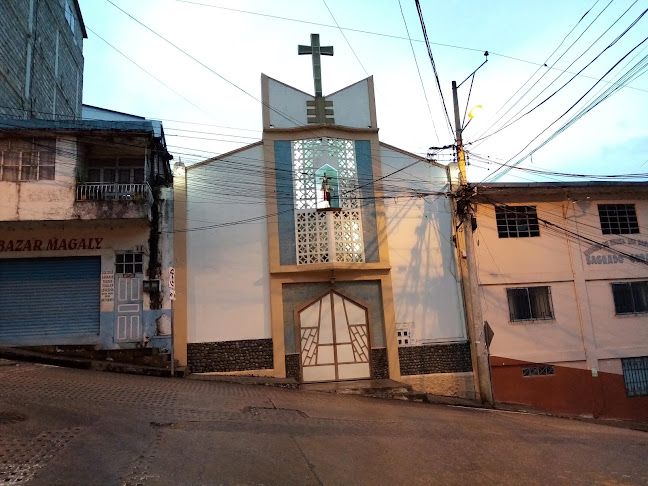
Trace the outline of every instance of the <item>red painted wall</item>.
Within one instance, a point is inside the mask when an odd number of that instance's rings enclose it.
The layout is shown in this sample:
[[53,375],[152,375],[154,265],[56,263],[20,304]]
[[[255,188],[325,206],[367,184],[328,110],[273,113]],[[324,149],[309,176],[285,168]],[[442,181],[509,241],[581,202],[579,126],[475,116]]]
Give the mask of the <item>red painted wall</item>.
[[518,404],[545,411],[571,415],[591,415],[597,417],[641,421],[648,421],[648,397],[626,397],[623,375],[604,373],[599,373],[598,377],[591,377],[591,371],[554,365],[555,375],[522,377],[522,368],[539,364],[491,356],[491,372],[495,401],[502,403]]

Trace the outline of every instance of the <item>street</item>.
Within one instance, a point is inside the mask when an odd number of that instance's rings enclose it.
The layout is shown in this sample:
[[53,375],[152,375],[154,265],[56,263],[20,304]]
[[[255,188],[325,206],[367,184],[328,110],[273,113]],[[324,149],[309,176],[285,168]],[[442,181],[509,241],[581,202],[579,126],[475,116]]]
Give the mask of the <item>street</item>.
[[0,362],[0,485],[58,486],[89,485],[411,485],[416,484],[463,485],[467,484],[532,485],[648,485],[648,433],[554,417],[396,401],[219,382],[124,375],[60,368],[37,364]]

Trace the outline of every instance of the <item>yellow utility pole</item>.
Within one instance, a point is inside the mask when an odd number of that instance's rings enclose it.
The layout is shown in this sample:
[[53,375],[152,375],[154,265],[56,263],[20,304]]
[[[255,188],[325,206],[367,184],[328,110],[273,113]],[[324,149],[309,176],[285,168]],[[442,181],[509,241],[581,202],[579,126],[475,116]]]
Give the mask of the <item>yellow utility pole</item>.
[[459,170],[459,188],[455,191],[457,216],[460,220],[459,226],[463,228],[465,255],[461,255],[461,269],[468,330],[471,346],[471,354],[473,358],[473,367],[477,377],[479,396],[482,402],[492,406],[494,401],[492,387],[489,360],[489,355],[484,328],[484,324],[479,293],[478,277],[473,232],[473,224],[474,218],[471,200],[475,190],[467,184],[465,154],[462,137],[462,128],[459,111],[457,92],[457,83],[453,80],[452,85],[455,120],[457,161]]

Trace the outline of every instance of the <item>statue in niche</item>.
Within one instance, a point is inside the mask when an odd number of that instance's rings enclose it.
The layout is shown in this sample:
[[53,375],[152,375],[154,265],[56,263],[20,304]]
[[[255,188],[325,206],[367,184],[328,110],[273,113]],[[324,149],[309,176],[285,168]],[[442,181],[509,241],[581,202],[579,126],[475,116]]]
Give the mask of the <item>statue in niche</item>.
[[325,207],[331,208],[331,195],[333,190],[333,186],[330,179],[325,172],[322,178],[321,188],[323,196],[323,199],[325,203]]

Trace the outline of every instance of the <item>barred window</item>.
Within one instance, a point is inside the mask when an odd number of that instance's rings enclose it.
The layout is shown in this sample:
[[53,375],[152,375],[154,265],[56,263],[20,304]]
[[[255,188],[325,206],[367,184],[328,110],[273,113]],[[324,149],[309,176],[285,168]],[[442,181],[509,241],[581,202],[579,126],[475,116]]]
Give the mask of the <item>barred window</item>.
[[28,138],[26,139],[0,139],[0,180],[17,182],[21,181],[54,180],[55,172],[56,139],[52,138]]
[[496,206],[495,209],[498,234],[500,238],[506,238],[529,237],[540,236],[538,218],[535,206],[505,206],[507,207]]
[[539,365],[541,366],[523,367],[522,370],[522,377],[544,376],[555,375],[555,370],[553,365]]
[[631,282],[612,283],[612,289],[616,314],[627,314],[648,313],[648,281]]
[[546,286],[541,287],[507,288],[507,294],[510,316],[510,321],[550,320],[554,318],[550,288]]
[[640,396],[648,396],[648,357],[644,356],[645,357],[625,358],[622,359],[622,366],[626,390],[627,397]]
[[635,234],[639,233],[639,227],[634,204],[599,204],[598,208],[602,234]]

